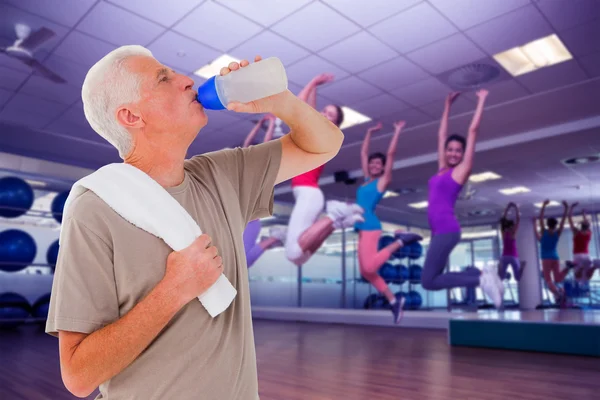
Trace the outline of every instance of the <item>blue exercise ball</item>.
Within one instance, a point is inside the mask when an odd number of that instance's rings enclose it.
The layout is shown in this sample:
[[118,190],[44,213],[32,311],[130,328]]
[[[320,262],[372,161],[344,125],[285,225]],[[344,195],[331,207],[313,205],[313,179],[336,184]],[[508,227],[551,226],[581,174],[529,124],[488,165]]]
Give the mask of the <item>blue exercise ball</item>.
[[378,298],[378,294],[372,294],[366,297],[364,304],[364,306],[363,304],[364,309],[372,309],[374,308]]
[[378,250],[381,250],[391,244],[395,242],[395,238],[393,236],[387,235],[384,235],[380,236],[378,244]]
[[410,309],[418,309],[421,307],[422,303],[422,298],[419,292],[414,291],[410,291],[407,295],[408,301],[408,305]]
[[16,293],[9,292],[7,293],[0,294],[0,327],[12,328],[17,326],[30,316],[31,308],[26,298]]
[[410,281],[413,283],[420,283],[421,281],[422,267],[418,265],[414,265],[410,266],[409,271]]
[[37,250],[36,244],[33,238],[27,233],[23,231],[14,229],[11,229],[0,232],[0,270],[7,272],[13,272],[21,270],[25,268],[32,263],[35,258]]
[[48,249],[46,256],[47,262],[54,272],[54,270],[57,262],[59,249],[59,240],[57,240],[51,244]]
[[62,223],[62,221],[64,206],[69,194],[68,190],[57,195],[53,200],[51,206],[51,211],[54,218],[57,222]]
[[406,246],[409,250],[408,249],[409,254],[408,256],[409,258],[414,260],[418,259],[422,257],[423,248],[420,242],[414,242],[409,245],[410,246]]
[[400,248],[395,252],[394,251],[394,256],[399,259],[403,259],[408,257],[410,253],[410,246],[404,246]]
[[42,296],[33,304],[31,313],[34,317],[39,318],[47,319],[50,304],[50,300],[51,294],[49,293]]
[[0,179],[0,216],[7,218],[16,218],[26,213],[31,207],[34,201],[34,192],[30,185],[22,179],[15,177],[5,177]]
[[409,270],[409,268],[404,265],[400,265],[398,266],[399,274],[399,283],[401,284],[408,280],[409,280],[410,275]]
[[385,263],[380,269],[379,273],[380,275],[386,282],[395,280],[397,277],[397,267],[392,264],[388,263]]

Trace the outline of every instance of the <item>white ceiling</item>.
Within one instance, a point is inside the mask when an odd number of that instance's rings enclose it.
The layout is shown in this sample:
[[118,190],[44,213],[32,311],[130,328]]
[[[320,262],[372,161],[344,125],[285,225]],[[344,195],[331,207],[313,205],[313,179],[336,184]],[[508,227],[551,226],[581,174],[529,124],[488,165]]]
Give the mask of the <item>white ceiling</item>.
[[[574,56],[574,60],[514,78],[505,73],[491,86],[480,141],[500,139],[510,135],[524,135],[551,127],[600,115],[600,0],[322,0],[179,0],[166,3],[158,0],[63,0],[59,2],[32,0],[0,0],[0,47],[14,42],[14,23],[27,23],[34,29],[45,26],[58,34],[37,51],[36,58],[69,80],[65,86],[49,82],[16,61],[0,55],[0,123],[23,126],[60,141],[64,154],[53,150],[52,159],[73,160],[83,152],[73,150],[78,142],[105,155],[108,146],[86,123],[79,98],[81,84],[89,66],[118,45],[137,43],[148,47],[160,61],[187,74],[224,53],[240,58],[251,58],[256,54],[281,57],[287,69],[291,90],[297,92],[315,75],[324,72],[334,73],[337,80],[319,90],[318,106],[334,102],[351,107],[385,123],[386,131],[373,143],[372,150],[385,150],[393,120],[406,119],[409,127],[401,139],[397,159],[426,155],[435,149],[435,134],[444,96],[451,90],[446,79],[451,70],[476,61],[496,65],[491,55],[555,32]],[[499,152],[501,159],[515,159],[517,151],[526,147],[534,156],[500,166],[511,183],[525,177],[523,170],[532,171],[528,183],[538,174],[547,175],[557,167],[556,161],[582,151],[586,144],[597,149],[598,131],[588,127],[587,134],[575,141],[576,131],[552,138],[560,142],[548,153],[545,141],[535,147],[521,146],[486,151],[484,157],[477,156],[476,168],[487,168],[488,155]],[[240,144],[252,125],[249,116],[223,112],[210,112],[209,125],[192,145],[191,154]],[[339,169],[359,169],[356,156],[366,125],[347,129],[343,151],[326,167],[326,176]],[[464,133],[476,102],[473,94],[464,94],[453,109],[452,130]],[[423,163],[396,171],[395,182],[416,181],[410,185],[425,184],[432,165]],[[404,198],[386,199],[382,205],[404,210]],[[25,154],[29,144],[11,145],[10,152]],[[545,189],[541,183],[535,193],[542,197],[554,194],[552,188]],[[334,185],[324,185],[326,195],[340,195]],[[536,162],[549,154],[557,154],[550,165]],[[45,156],[42,150],[35,148],[41,159]]]

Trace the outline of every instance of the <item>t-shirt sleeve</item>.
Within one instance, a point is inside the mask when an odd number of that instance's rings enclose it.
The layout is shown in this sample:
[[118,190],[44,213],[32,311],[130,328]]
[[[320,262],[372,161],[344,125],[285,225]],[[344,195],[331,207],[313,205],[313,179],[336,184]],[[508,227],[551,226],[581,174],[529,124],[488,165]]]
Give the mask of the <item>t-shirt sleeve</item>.
[[101,237],[77,220],[70,218],[62,222],[62,229],[64,230],[54,276],[48,317],[46,325],[46,332],[56,337],[59,330],[86,333],[91,333],[113,322],[119,318],[119,309],[113,265],[113,255],[112,248]]
[[226,149],[207,154],[218,165],[220,173],[224,174],[231,182],[238,196],[241,210],[246,222],[272,215],[273,209],[274,186],[281,162],[282,148],[280,140],[273,140],[268,142],[244,148]]

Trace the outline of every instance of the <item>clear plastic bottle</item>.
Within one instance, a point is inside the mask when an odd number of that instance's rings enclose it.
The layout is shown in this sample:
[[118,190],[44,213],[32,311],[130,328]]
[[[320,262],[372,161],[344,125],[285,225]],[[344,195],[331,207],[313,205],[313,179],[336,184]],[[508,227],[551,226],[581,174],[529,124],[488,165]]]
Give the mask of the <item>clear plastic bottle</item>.
[[245,103],[280,93],[287,90],[288,84],[287,76],[283,65],[277,57],[272,57],[249,65],[232,72],[224,76],[214,76],[198,88],[198,94],[197,99],[205,108],[216,110],[225,109],[228,103],[235,101]]

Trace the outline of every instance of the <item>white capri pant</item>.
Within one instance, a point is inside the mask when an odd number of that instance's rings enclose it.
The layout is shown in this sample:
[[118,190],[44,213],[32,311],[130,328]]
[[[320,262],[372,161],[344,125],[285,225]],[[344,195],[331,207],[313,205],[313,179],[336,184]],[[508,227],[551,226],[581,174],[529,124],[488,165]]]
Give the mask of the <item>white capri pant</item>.
[[295,199],[295,203],[288,224],[285,250],[287,259],[298,265],[304,263],[312,254],[304,254],[298,242],[299,238],[303,232],[316,222],[324,207],[324,195],[320,188],[305,186],[298,186],[293,188],[293,192]]

